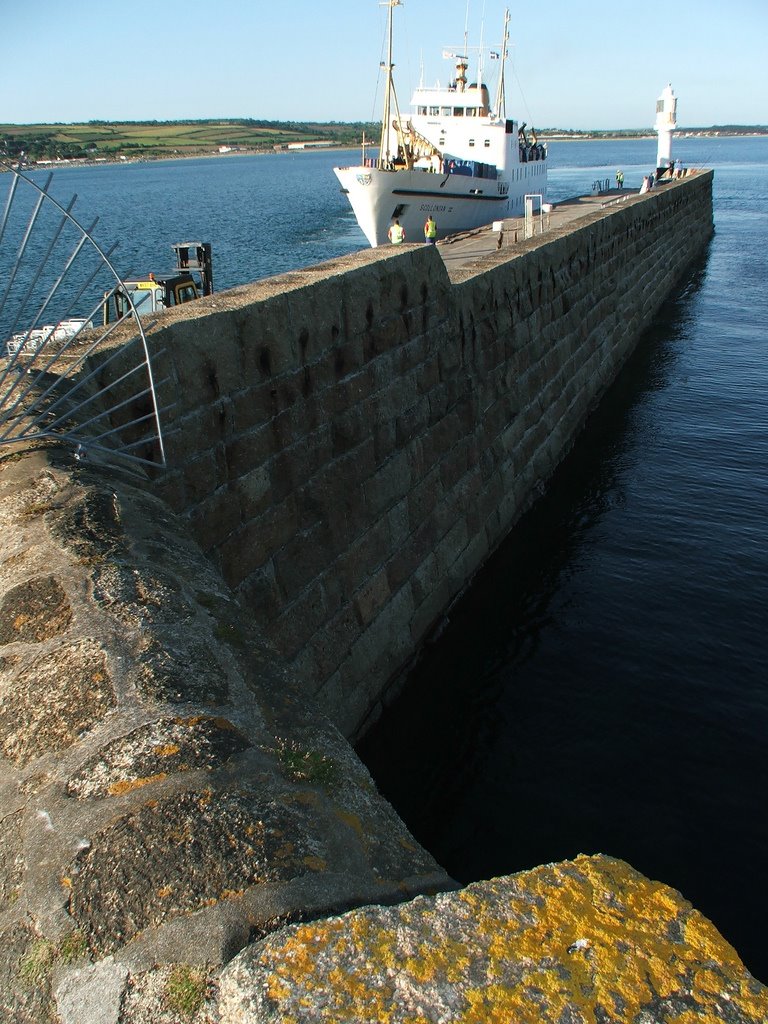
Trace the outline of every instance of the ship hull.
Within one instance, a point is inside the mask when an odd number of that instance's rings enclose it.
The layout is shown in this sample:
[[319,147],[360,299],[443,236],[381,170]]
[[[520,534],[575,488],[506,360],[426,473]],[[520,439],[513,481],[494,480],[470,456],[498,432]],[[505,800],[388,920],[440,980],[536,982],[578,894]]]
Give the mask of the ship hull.
[[388,231],[395,217],[405,229],[406,241],[422,241],[424,221],[431,214],[437,223],[438,238],[487,225],[496,220],[523,215],[525,194],[544,195],[546,191],[546,160],[521,165],[514,181],[429,172],[419,168],[388,170],[368,166],[336,167],[334,171],[362,229],[372,248],[388,243]]
[[358,166],[333,169],[351,205],[362,230],[372,247],[388,243],[388,230],[395,216],[404,228],[407,241],[424,241],[423,228],[426,219],[431,213],[437,224],[439,238],[459,231],[472,229],[513,214],[513,208],[506,182],[449,174],[432,173],[418,169],[389,171],[371,167]]

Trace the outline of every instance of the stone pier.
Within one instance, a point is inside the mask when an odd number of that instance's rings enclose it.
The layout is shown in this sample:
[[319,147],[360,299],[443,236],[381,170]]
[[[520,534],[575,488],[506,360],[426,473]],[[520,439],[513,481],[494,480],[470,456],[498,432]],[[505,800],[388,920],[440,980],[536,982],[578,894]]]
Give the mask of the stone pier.
[[[347,742],[364,728],[447,607],[542,489],[663,301],[703,250],[712,231],[711,173],[703,173],[612,208],[594,211],[532,240],[479,258],[449,274],[433,246],[371,251],[213,296],[165,314],[149,337],[163,404],[167,471],[132,470],[74,459],[63,444],[0,452],[0,1020],[12,1024],[256,1024],[260,1022],[519,1022],[525,1024],[701,1020],[754,1024],[768,1019],[768,995],[716,930],[676,892],[599,853],[460,889],[408,833]],[[114,351],[107,372],[119,379],[122,352]]]

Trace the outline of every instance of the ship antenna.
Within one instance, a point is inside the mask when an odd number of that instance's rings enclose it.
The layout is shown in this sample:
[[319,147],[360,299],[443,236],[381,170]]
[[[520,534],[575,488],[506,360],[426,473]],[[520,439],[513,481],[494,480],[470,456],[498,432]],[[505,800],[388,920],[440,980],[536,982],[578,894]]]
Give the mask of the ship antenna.
[[485,1],[485,0],[483,0],[482,14],[481,19],[480,42],[478,54],[477,80],[477,84],[479,88],[482,86],[483,78],[483,58],[484,36]]
[[505,65],[507,56],[508,34],[508,27],[510,19],[509,9],[505,9],[504,29],[501,54],[500,55],[501,65],[496,103],[496,114],[499,119],[506,119],[505,88]]
[[[384,6],[388,6],[387,37],[388,41],[387,48],[386,81],[382,122],[381,140],[379,154],[379,166],[389,162],[392,155],[389,148],[390,128],[391,99],[394,94],[393,69],[393,8],[402,4],[402,0],[385,0]],[[395,95],[395,105],[397,108],[397,101]]]

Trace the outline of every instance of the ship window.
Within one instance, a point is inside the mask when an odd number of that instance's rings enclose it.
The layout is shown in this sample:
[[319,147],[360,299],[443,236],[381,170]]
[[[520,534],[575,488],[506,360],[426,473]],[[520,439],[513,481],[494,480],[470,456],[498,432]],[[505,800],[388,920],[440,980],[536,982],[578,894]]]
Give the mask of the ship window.
[[459,116],[463,116],[464,112],[464,108],[460,107],[454,107],[453,110],[453,115],[457,117]]
[[429,114],[432,116],[437,116],[440,112],[440,108],[437,106],[430,106],[429,110]]
[[485,148],[489,148],[490,146],[490,140],[486,139],[485,141],[484,139],[484,146]]
[[477,110],[476,112],[476,108],[467,108],[466,111],[466,116],[470,117],[471,116],[476,116]]
[[470,139],[469,141],[469,145],[470,147],[474,147],[475,143],[475,141],[474,139]]
[[419,105],[418,110],[419,115],[426,116],[427,114],[427,107],[425,106],[420,106]]
[[444,116],[450,116],[451,114],[451,107],[446,106],[441,108],[441,114]]

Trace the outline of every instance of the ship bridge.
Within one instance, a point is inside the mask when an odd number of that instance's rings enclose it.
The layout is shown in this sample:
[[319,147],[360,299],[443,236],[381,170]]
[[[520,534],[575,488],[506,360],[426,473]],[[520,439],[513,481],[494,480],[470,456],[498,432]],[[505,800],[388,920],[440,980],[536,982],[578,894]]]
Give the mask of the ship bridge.
[[488,90],[486,86],[472,85],[463,90],[452,88],[417,89],[412,98],[412,110],[417,116],[437,118],[454,117],[488,117],[490,112]]

